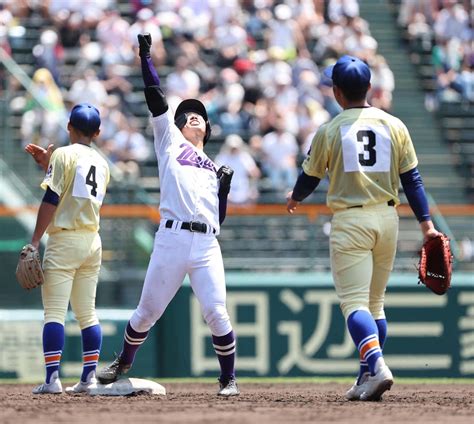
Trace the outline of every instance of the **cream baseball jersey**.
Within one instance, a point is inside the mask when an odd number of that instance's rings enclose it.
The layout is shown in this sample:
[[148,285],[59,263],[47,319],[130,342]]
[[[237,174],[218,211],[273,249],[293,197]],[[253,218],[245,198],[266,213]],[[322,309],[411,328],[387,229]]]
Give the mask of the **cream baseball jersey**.
[[70,230],[85,229],[93,231],[99,231],[99,213],[110,177],[108,163],[94,149],[87,145],[76,143],[55,150],[50,159],[48,169],[41,186],[45,191],[48,187],[61,198],[53,218],[47,230],[49,234],[65,229]]
[[393,200],[399,205],[398,191],[400,182],[399,175],[416,167],[417,159],[411,138],[405,125],[397,118],[377,108],[375,107],[346,109],[330,122],[320,127],[313,140],[310,151],[303,164],[303,170],[307,175],[322,178],[328,173],[329,183],[327,202],[332,211],[358,205],[372,205]]
[[159,116],[152,118],[154,133],[155,150],[158,161],[160,184],[160,212],[161,218],[187,222],[192,221],[202,222],[216,229],[216,234],[219,234],[219,209],[218,190],[219,186],[216,174],[216,166],[202,150],[195,148],[193,144],[186,140],[179,129],[175,125],[172,113],[169,109],[167,112]]

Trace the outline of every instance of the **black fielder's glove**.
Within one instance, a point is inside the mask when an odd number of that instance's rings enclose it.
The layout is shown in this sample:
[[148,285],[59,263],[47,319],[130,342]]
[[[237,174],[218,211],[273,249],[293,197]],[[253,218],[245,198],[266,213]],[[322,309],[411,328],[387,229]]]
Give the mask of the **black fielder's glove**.
[[150,50],[152,43],[151,33],[146,33],[144,34],[138,34],[137,36],[139,44],[139,56],[141,57],[146,56],[144,57],[150,56]]
[[225,165],[222,165],[217,172],[217,176],[220,182],[219,191],[221,193],[223,193],[228,194],[230,190],[231,182],[234,172],[231,168]]

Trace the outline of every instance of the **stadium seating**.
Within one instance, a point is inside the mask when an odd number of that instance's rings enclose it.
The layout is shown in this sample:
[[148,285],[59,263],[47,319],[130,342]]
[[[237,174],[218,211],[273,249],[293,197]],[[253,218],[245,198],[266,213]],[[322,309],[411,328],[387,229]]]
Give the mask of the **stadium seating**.
[[[472,105],[443,103],[435,114],[425,110],[425,95],[433,90],[431,69],[427,56],[410,50],[410,45],[403,41],[403,32],[396,24],[396,2],[392,2],[393,9],[381,7],[379,0],[365,0],[360,3],[362,16],[368,20],[372,33],[378,42],[381,53],[388,58],[389,64],[396,76],[396,88],[394,94],[393,113],[404,121],[411,132],[420,160],[420,167],[425,183],[436,203],[466,204],[474,198],[474,134]],[[322,215],[312,222],[304,215],[288,216],[284,210],[285,195],[268,189],[263,180],[260,185],[260,203],[275,203],[281,206],[283,214],[275,216],[245,215],[228,215],[220,237],[226,269],[230,271],[325,271],[329,270],[327,226],[329,216]],[[133,284],[127,287],[127,282],[142,278],[149,256],[156,224],[143,219],[115,219],[104,217],[102,221],[102,234],[104,246],[104,264],[107,276],[103,289],[113,291],[108,284],[117,278],[118,271],[122,271],[120,294],[116,294],[117,303],[123,301],[129,292],[140,289]],[[39,201],[42,192],[37,189],[43,174],[22,152],[19,134],[21,110],[9,110],[5,103],[0,103],[5,124],[1,136],[4,152],[10,166],[22,179]],[[151,204],[157,207],[159,202],[159,184],[155,159],[150,159],[141,166],[141,179],[137,182],[113,180],[106,200],[106,204]],[[26,29],[25,36],[12,41],[13,57],[30,77],[35,69],[30,50],[38,41],[40,29],[51,23],[35,15],[21,22]],[[400,234],[396,270],[413,271],[421,239],[416,219],[403,217],[400,222]],[[135,87],[127,99],[137,117],[141,120],[141,128],[151,140],[147,109],[141,93],[142,87],[140,69],[135,69],[129,79]],[[466,228],[471,228],[469,236],[473,239],[471,217],[448,217],[447,221],[456,239],[461,239],[466,233]],[[69,75],[77,57],[77,49],[67,49],[64,75]],[[224,140],[220,137],[213,137],[206,148],[210,156],[215,156]],[[314,203],[325,203],[325,189],[319,189],[306,201]],[[122,0],[117,3],[123,16],[131,20],[130,2]],[[470,269],[471,263],[461,263],[461,269]],[[71,81],[66,77],[63,82],[68,89]],[[14,95],[25,94],[21,86]],[[459,190],[452,187],[466,187]]]

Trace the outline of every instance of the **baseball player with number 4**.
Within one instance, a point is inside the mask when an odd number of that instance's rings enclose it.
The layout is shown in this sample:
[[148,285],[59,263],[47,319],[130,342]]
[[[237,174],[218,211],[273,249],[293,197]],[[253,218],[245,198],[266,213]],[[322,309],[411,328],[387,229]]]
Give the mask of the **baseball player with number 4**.
[[239,394],[234,371],[235,349],[235,338],[226,307],[226,292],[223,262],[217,236],[226,213],[227,198],[233,171],[224,166],[217,170],[213,162],[206,156],[203,149],[210,136],[211,128],[205,106],[197,99],[188,99],[181,102],[173,116],[160,85],[160,80],[153,66],[150,55],[151,35],[138,35],[143,79],[145,84],[145,96],[148,107],[153,116],[154,143],[158,164],[160,184],[160,221],[139,304],[128,323],[125,331],[122,351],[113,363],[98,373],[98,380],[105,385],[114,382],[131,367],[138,349],[147,337],[151,328],[162,315],[188,273],[192,288],[200,304],[202,313],[211,331],[213,344],[221,369],[218,396],[234,396]]
[[320,127],[313,140],[310,151],[302,166],[302,171],[292,191],[287,195],[287,211],[293,214],[298,204],[310,195],[327,173],[330,181],[326,200],[333,213],[330,238],[330,251],[331,267],[336,290],[348,329],[359,352],[360,368],[358,379],[345,395],[347,399],[364,401],[379,400],[384,392],[390,389],[393,383],[393,375],[384,360],[382,351],[387,333],[387,323],[384,311],[384,297],[386,287],[396,254],[398,230],[398,217],[395,206],[399,205],[398,190],[401,182],[408,201],[420,224],[424,240],[440,236],[431,220],[423,184],[417,168],[417,157],[407,128],[399,119],[368,104],[366,98],[370,85],[371,71],[363,61],[351,56],[344,56],[324,72],[332,80],[334,96],[344,110],[331,121]]
[[76,385],[66,388],[66,392],[71,393],[87,392],[88,388],[96,383],[95,372],[101,347],[102,337],[101,329],[95,310],[96,290],[102,256],[101,239],[99,235],[99,213],[109,180],[109,170],[107,162],[91,147],[92,140],[100,134],[100,113],[94,106],[87,104],[80,104],[73,107],[68,124],[68,128],[71,144],[52,151],[52,144],[46,149],[33,144],[26,145],[25,149],[46,172],[41,187],[46,191],[39,209],[35,228],[32,238],[30,248],[37,251],[42,237],[46,230],[49,235],[43,259],[44,282],[41,286],[44,311],[43,346],[46,371],[46,381],[34,389],[33,394],[62,394],[62,386],[59,376],[59,367],[65,339],[64,325],[69,302],[81,329],[83,353],[83,368],[80,380]]

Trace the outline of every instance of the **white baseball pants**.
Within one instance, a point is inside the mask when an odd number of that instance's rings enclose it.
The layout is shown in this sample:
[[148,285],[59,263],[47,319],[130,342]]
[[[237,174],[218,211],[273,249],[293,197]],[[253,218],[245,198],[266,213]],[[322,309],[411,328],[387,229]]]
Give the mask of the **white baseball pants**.
[[154,247],[148,267],[139,304],[130,321],[132,328],[138,332],[148,331],[162,315],[182,284],[186,274],[189,274],[192,289],[200,304],[202,313],[213,335],[222,336],[229,333],[232,329],[226,307],[226,293],[224,267],[220,247],[216,238],[213,234],[206,234],[173,228],[169,229],[164,228],[163,221],[155,237]]

